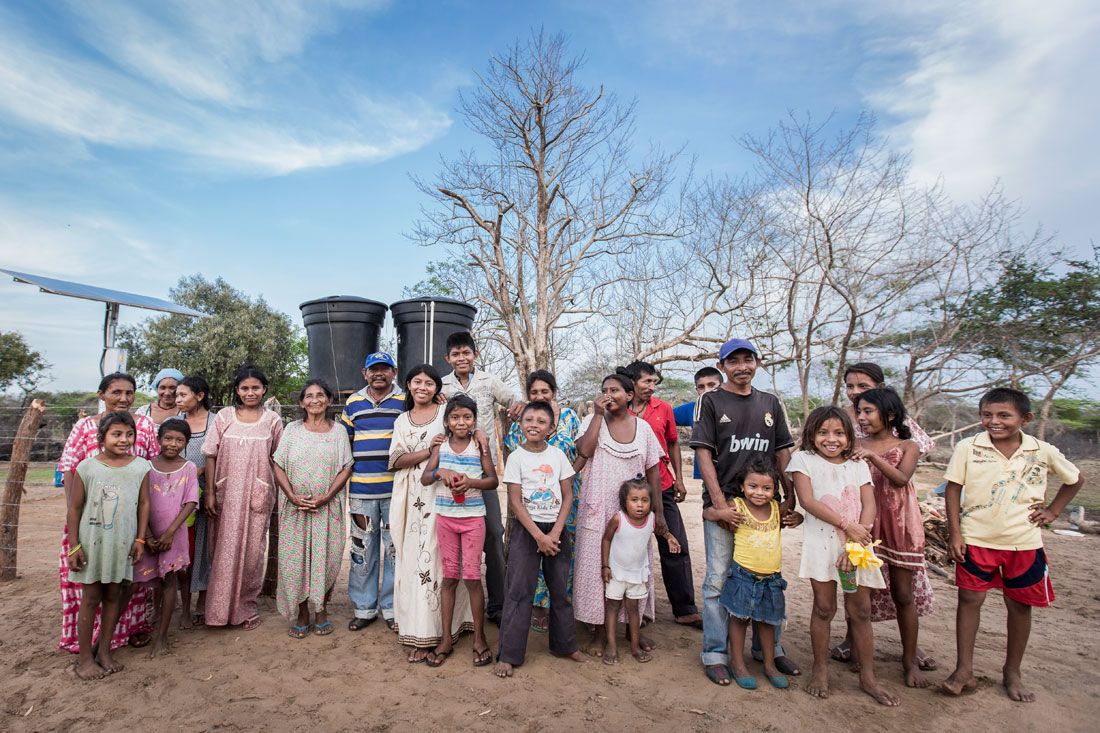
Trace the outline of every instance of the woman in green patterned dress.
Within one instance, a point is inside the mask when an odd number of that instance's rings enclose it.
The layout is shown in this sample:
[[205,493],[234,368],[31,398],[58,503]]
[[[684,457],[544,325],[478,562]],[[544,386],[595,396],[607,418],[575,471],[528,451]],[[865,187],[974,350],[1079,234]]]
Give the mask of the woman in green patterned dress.
[[276,482],[282,491],[279,509],[279,577],[277,591],[277,609],[286,619],[297,618],[288,633],[293,638],[302,639],[310,632],[310,611],[316,614],[313,633],[326,636],[334,630],[327,618],[327,605],[341,565],[345,540],[344,527],[343,490],[350,476],[353,460],[346,430],[327,417],[335,395],[323,381],[311,378],[305,385],[299,402],[306,418],[287,425],[274,457]]

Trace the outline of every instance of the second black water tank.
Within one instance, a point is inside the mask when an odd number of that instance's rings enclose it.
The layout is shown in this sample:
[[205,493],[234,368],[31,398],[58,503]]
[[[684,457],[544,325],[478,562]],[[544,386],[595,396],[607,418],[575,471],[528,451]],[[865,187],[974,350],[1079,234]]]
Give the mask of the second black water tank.
[[361,372],[367,355],[378,350],[380,330],[384,322],[387,306],[383,303],[356,296],[330,296],[305,302],[300,305],[308,339],[308,356],[310,377],[323,379],[335,391],[345,393],[361,389],[365,383]]
[[445,344],[448,336],[457,331],[470,331],[477,311],[475,307],[461,301],[439,297],[425,297],[394,302],[390,307],[397,335],[398,349],[398,384],[403,385],[406,372],[412,367],[425,362],[432,364],[442,375],[451,371],[445,360]]

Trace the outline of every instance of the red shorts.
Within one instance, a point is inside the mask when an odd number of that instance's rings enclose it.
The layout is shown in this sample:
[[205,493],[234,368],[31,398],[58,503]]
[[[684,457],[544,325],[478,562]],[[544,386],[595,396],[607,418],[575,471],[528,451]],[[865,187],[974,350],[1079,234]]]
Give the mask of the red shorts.
[[994,588],[1002,588],[1005,596],[1027,606],[1046,607],[1055,599],[1044,551],[1040,548],[1031,550],[1003,550],[967,545],[964,563],[956,563],[955,581],[958,588],[980,592],[984,592]]

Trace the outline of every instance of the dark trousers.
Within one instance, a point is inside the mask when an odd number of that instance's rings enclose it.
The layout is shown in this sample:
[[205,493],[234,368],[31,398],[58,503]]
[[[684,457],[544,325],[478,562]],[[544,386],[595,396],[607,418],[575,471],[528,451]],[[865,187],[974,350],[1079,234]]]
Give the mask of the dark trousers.
[[503,542],[503,527],[498,494],[496,490],[484,492],[483,496],[486,507],[485,523],[486,531],[484,547],[486,571],[485,576],[487,592],[486,615],[490,617],[499,615],[504,604],[505,572],[505,562]]
[[[549,618],[549,648],[555,654],[568,655],[578,651],[572,602],[566,593],[572,550],[568,532],[563,531],[560,540],[560,551],[554,557],[540,554],[535,540],[519,522],[515,521],[510,532],[509,553],[505,586],[505,601],[499,639],[498,660],[517,666],[524,662],[532,608],[539,573],[540,561],[550,597]],[[545,534],[553,530],[553,523],[535,523]]]
[[667,540],[663,537],[657,537],[657,542],[665,588],[675,617],[681,617],[697,614],[698,610],[695,603],[691,564],[685,528],[678,506],[675,501],[675,491],[671,489],[661,492],[665,520],[670,532],[681,545],[681,553],[670,553]]

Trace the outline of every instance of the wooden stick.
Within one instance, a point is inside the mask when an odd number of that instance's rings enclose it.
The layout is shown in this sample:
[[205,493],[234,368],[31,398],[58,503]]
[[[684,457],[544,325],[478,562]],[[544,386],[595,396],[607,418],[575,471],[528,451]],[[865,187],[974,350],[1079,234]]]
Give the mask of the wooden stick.
[[12,449],[11,459],[3,496],[3,503],[0,507],[0,580],[14,580],[16,576],[18,529],[21,497],[25,492],[24,483],[27,471],[33,439],[45,410],[44,402],[40,399],[35,399],[24,413],[17,430]]

